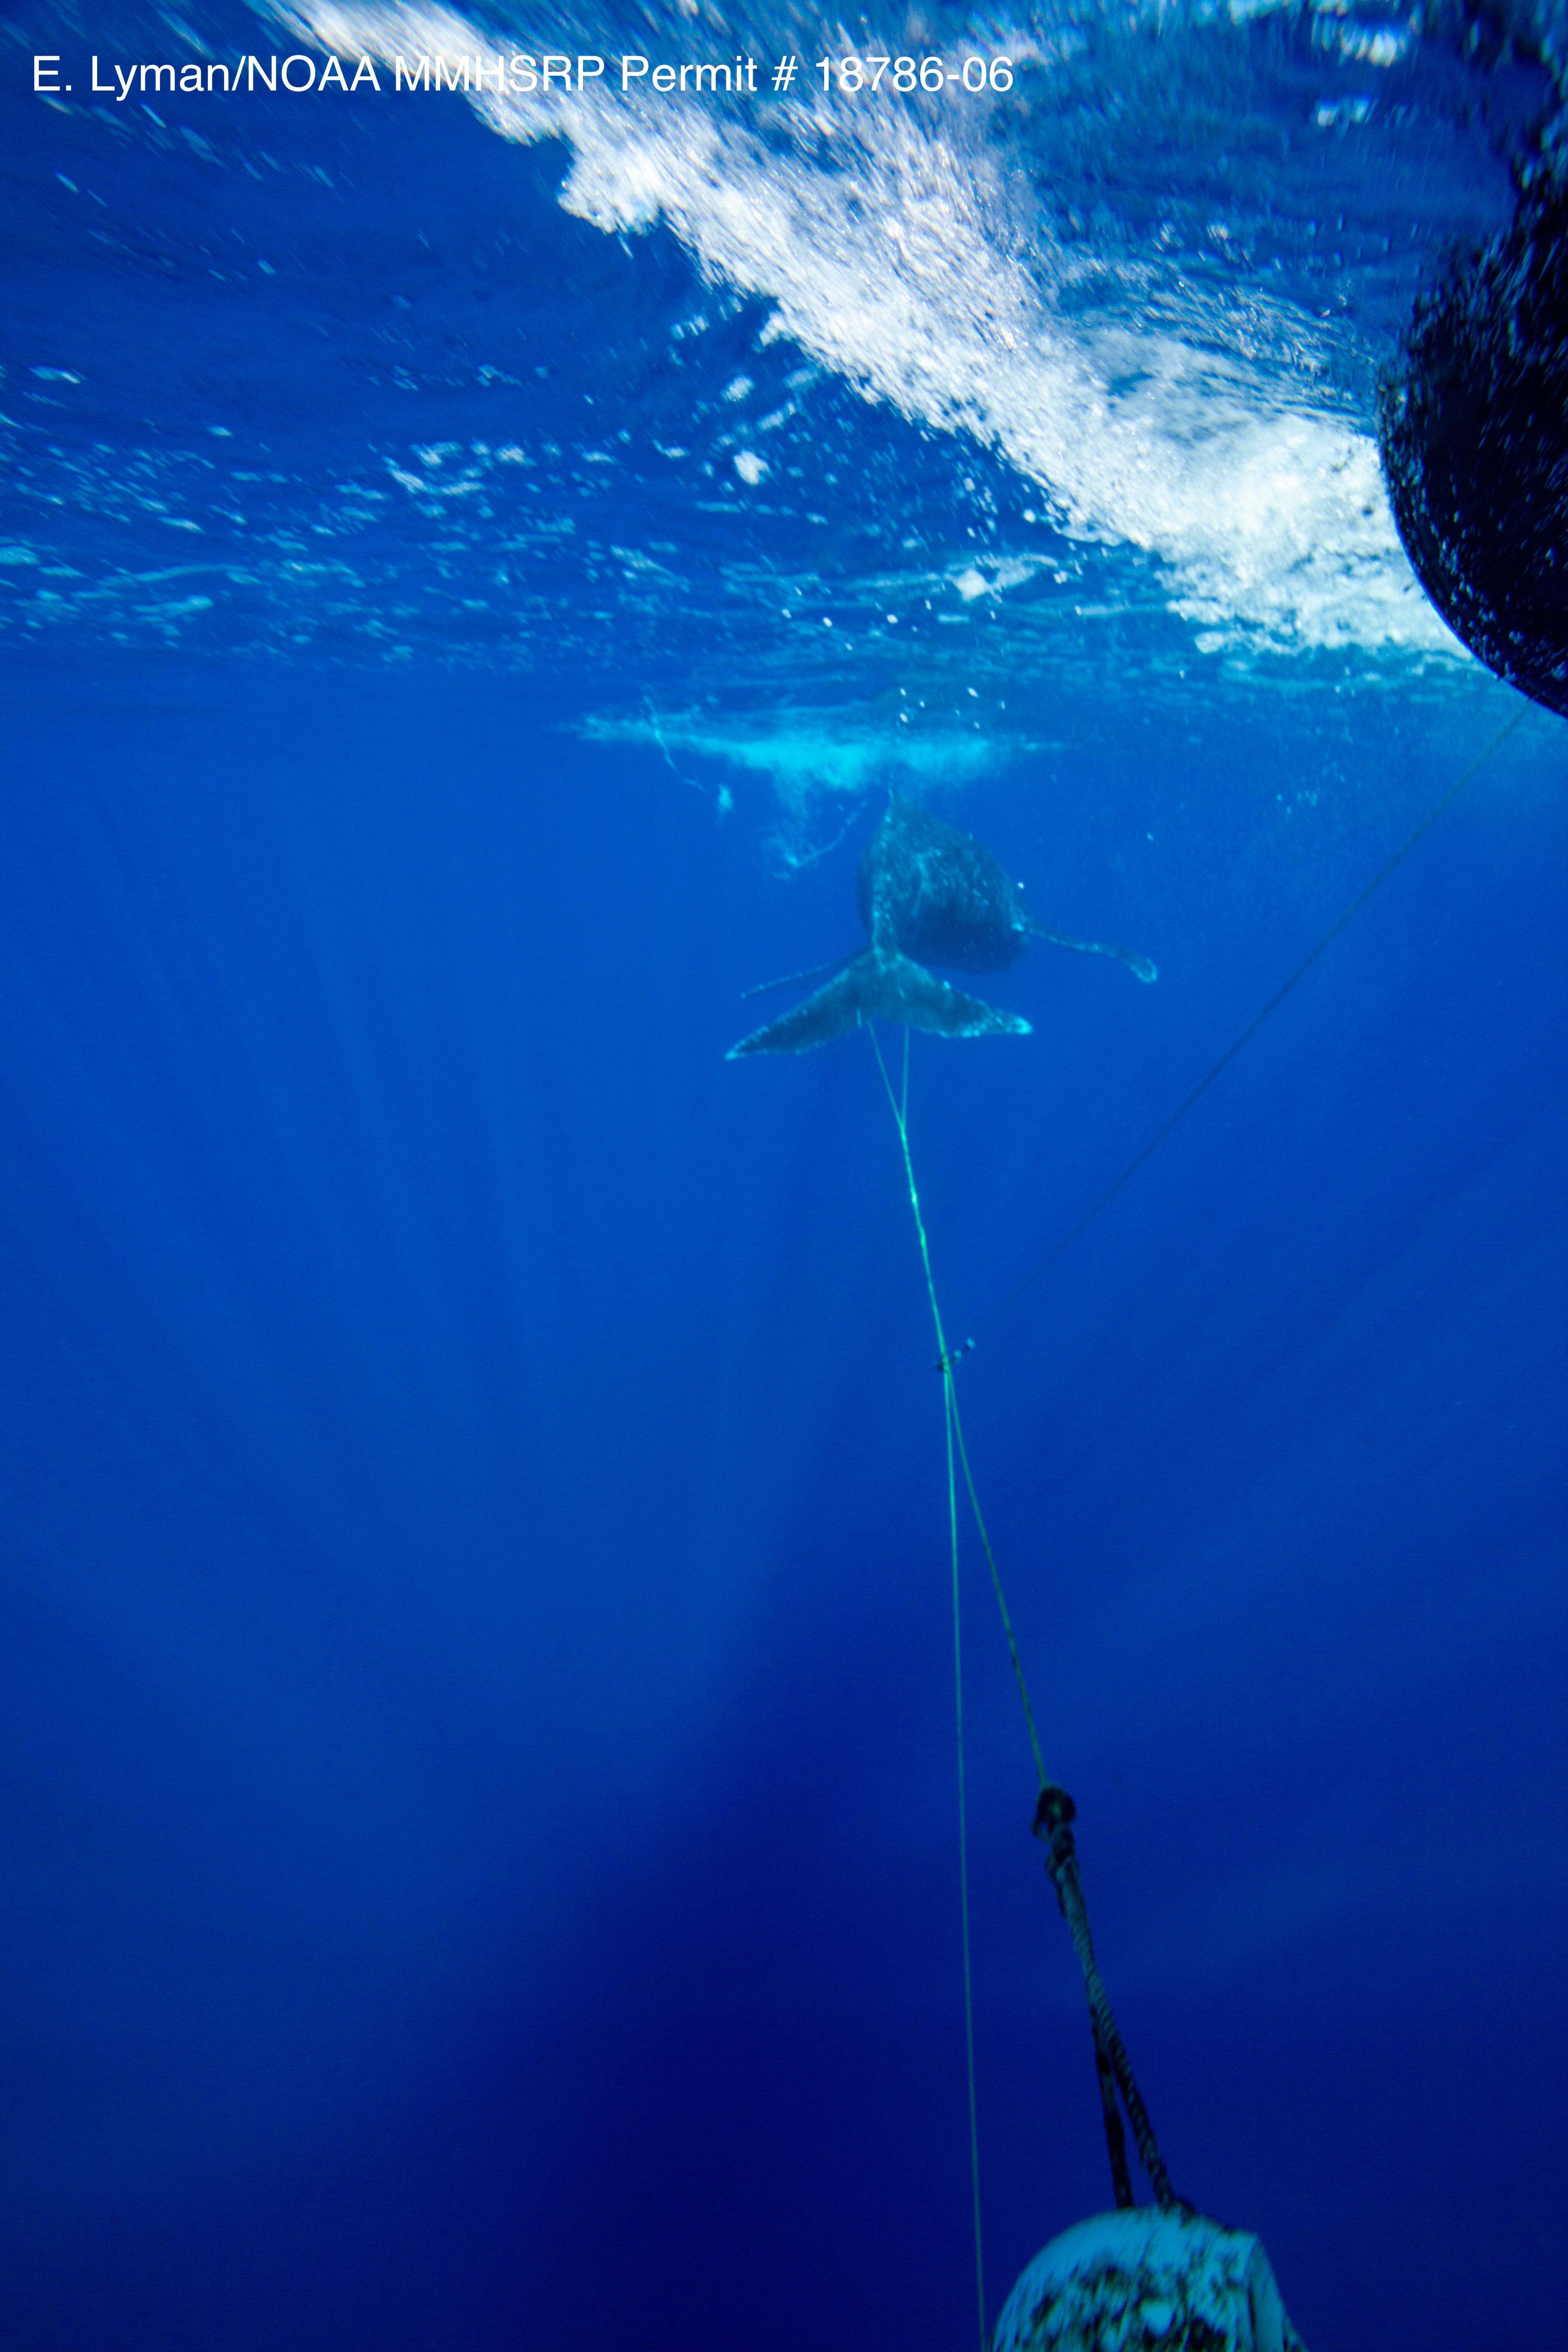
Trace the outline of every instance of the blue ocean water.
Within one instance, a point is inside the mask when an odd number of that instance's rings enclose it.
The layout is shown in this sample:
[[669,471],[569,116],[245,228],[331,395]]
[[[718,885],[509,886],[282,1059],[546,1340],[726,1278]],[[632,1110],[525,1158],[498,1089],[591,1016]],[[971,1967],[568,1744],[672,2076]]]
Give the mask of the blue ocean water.
[[[1399,551],[1371,438],[1375,382],[1441,254],[1506,222],[1513,172],[1553,141],[1563,27],[1545,10],[1059,5],[831,25],[792,7],[483,12],[310,5],[5,10],[0,572],[5,1887],[0,2340],[22,2352],[960,2346],[974,2341],[942,1394],[895,1133],[868,1041],[731,1065],[750,986],[858,945],[854,866],[891,785],[992,846],[1047,926],[1153,956],[1159,983],[1041,946],[981,990],[1031,1020],[1028,1039],[912,1041],[910,1137],[966,1423],[1052,1769],[1074,1793],[1100,1960],[1178,2189],[1261,2237],[1312,2352],[1558,2343],[1564,1898],[1564,739],[1448,637]],[[965,1543],[963,1589],[980,2157],[989,2315],[1037,2246],[1110,2198],[1081,1984],[1030,1830],[1035,1778],[982,1559]],[[1452,783],[1468,787],[1101,1214],[1053,1254]],[[405,60],[604,56],[582,88],[399,89]],[[819,60],[887,53],[983,63],[985,91],[823,90]],[[621,89],[624,56],[679,65],[755,54],[758,91]]]

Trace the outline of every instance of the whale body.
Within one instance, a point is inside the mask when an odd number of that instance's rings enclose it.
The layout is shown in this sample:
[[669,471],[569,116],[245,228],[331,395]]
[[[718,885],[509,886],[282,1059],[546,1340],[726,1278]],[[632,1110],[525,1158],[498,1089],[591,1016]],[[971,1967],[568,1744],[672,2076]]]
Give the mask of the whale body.
[[1018,887],[985,846],[895,793],[859,863],[857,897],[870,943],[863,952],[826,968],[826,982],[793,1012],[752,1033],[731,1049],[729,1058],[808,1050],[877,1018],[952,1037],[1029,1034],[1030,1023],[957,990],[927,969],[930,962],[977,972],[1003,969],[1016,960],[1034,938],[1123,961],[1144,981],[1156,977],[1154,965],[1124,950],[1043,930],[1026,916]]

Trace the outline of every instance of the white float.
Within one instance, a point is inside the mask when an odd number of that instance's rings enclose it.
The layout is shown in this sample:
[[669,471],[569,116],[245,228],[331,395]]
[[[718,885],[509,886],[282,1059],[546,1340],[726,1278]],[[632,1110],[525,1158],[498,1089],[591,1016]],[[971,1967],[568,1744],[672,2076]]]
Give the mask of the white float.
[[1138,2208],[1104,2213],[1082,2221],[1050,2242],[1019,2276],[995,2325],[992,2352],[1305,2352],[1286,2314],[1266,2252],[1257,2237],[1184,2211]]

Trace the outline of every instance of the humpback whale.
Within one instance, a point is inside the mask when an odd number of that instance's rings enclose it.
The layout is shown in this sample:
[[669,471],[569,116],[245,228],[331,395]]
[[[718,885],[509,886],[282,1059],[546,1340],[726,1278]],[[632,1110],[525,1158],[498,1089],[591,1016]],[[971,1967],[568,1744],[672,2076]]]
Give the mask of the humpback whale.
[[1032,939],[1122,960],[1145,982],[1157,977],[1153,964],[1127,951],[1043,929],[1027,917],[1016,885],[984,846],[895,793],[858,866],[858,897],[870,945],[858,955],[789,979],[800,982],[826,977],[826,983],[794,1011],[748,1035],[731,1049],[729,1057],[807,1050],[877,1018],[952,1036],[1029,1034],[1030,1023],[957,990],[925,968],[930,962],[977,972],[1002,969],[1018,959]]

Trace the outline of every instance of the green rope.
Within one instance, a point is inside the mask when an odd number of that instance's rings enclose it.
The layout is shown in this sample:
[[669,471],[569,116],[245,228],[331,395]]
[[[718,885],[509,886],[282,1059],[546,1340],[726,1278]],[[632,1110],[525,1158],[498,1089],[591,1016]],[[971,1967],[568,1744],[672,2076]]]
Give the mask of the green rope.
[[[913,1168],[908,1125],[910,1031],[905,1025],[900,1094],[893,1089],[873,1024],[867,1027],[896,1124],[934,1327],[943,1388],[952,1572],[964,2010],[980,2352],[986,2352],[969,1906],[955,1450],[989,1571],[1023,1709],[1041,1795],[1036,1827],[1051,1831],[1051,1875],[1083,1969],[1091,2014],[1118,2204],[1130,2201],[1120,2122],[1107,2076],[1113,2077],[1127,2105],[1145,2170],[1163,2210],[1178,2205],[1110,2009],[1092,1949],[1071,1832],[1072,1801],[1048,1780],[1000,1571],[984,1517],[963,1432],[954,1383],[954,1364],[974,1341],[953,1352],[947,1345]],[[1522,722],[1528,709],[1516,711],[1464,770],[1130,1163],[1051,1253],[987,1320],[986,1328],[1005,1314],[1109,1205]]]
[[951,1546],[962,1936],[972,2196],[974,2241],[978,2330],[981,2352],[987,2352],[981,2202],[969,1901],[957,1506],[953,1457],[953,1401],[951,1370],[945,1379],[949,1520]]
[[974,1520],[985,1555],[1022,1705],[1040,1790],[1044,1790],[1048,1784],[1034,1715],[998,1568],[982,1511],[964,1443],[954,1389],[952,1367],[944,1366],[944,1375],[951,1401],[950,1408],[961,1461]]
[[1040,1790],[1048,1786],[1036,1721],[1000,1573],[982,1511],[963,1436],[953,1375],[955,1353],[949,1350],[935,1289],[928,1242],[921,1209],[909,1139],[907,1108],[910,1030],[904,1029],[902,1099],[894,1094],[874,1028],[868,1028],[898,1130],[907,1182],[920,1244],[951,1423],[975,1524],[984,1552],[1023,1709]]
[[1007,1602],[964,1443],[955,1389],[954,1365],[966,1349],[949,1350],[940,1309],[909,1139],[908,1107],[910,1031],[905,1025],[901,1091],[895,1096],[874,1026],[867,1026],[896,1124],[933,1320],[943,1390],[952,1595],[965,2031],[968,2074],[971,2161],[981,2352],[986,2352],[968,1884],[956,1467],[962,1465],[971,1509],[984,1548],[1027,1728],[1040,1790],[1035,1827],[1049,1832],[1050,1874],[1082,1968],[1090,2015],[1113,2179],[1119,2206],[1132,2202],[1121,2129],[1114,2101],[1119,2089],[1132,2124],[1142,2160],[1162,2210],[1177,2203],[1099,1972],[1090,1937],[1070,1824],[1076,1810],[1070,1796],[1048,1780]]
[[910,1031],[904,1031],[902,1099],[894,1095],[874,1028],[868,1028],[899,1133],[910,1199],[942,1364],[952,1588],[964,2021],[979,2352],[987,2352],[979,2157],[968,1874],[957,1490],[954,1448],[955,1435],[972,1502],[975,1496],[959,1426],[952,1369],[949,1361],[908,1140],[907,1105]]

